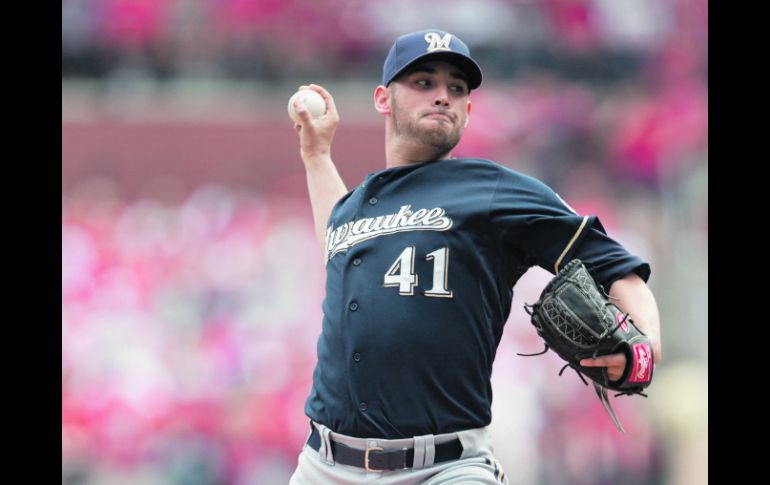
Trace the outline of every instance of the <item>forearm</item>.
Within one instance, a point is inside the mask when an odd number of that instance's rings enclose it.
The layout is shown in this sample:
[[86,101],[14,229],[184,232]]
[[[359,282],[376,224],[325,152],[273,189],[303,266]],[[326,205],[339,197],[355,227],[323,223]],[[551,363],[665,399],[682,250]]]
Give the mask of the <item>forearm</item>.
[[320,86],[312,84],[308,86],[300,86],[299,90],[309,89],[319,93],[326,103],[326,113],[320,116],[311,117],[305,106],[296,99],[292,105],[299,120],[294,127],[300,137],[300,154],[306,169],[307,182],[313,215],[317,242],[325,260],[325,244],[326,226],[333,207],[338,200],[348,192],[331,158],[331,146],[335,131],[340,119],[334,101],[330,93]]
[[323,257],[325,249],[326,226],[333,207],[338,200],[348,192],[346,187],[329,155],[303,160],[305,163],[308,189],[313,215],[316,237]]
[[654,296],[649,288],[638,275],[632,273],[613,283],[609,292],[610,296],[619,300],[612,300],[619,308],[628,313],[636,326],[649,337],[652,343],[655,363],[662,361],[662,350],[659,312]]

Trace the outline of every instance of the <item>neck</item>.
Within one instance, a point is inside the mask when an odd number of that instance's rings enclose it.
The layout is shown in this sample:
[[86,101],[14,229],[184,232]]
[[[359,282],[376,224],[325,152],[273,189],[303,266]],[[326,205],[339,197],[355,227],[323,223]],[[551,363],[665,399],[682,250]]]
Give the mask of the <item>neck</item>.
[[434,147],[419,143],[413,140],[407,140],[394,134],[388,127],[386,130],[386,168],[416,164],[435,160],[448,159],[452,157],[451,151],[447,152],[439,151]]

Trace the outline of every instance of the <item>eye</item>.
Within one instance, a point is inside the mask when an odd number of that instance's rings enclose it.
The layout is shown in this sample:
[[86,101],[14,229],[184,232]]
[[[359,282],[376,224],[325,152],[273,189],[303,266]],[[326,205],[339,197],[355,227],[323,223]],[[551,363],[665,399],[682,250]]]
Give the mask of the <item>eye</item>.
[[465,94],[466,90],[465,86],[461,84],[451,85],[450,87],[453,91],[459,94]]
[[431,81],[428,79],[426,78],[416,79],[415,84],[416,84],[422,87],[428,87],[431,85]]

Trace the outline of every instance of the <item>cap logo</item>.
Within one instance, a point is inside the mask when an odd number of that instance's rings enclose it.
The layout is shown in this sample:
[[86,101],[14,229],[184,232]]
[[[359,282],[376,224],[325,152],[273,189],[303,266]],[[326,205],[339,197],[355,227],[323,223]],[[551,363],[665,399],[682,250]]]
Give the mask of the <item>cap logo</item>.
[[447,51],[451,51],[449,45],[453,34],[447,34],[442,37],[437,33],[433,32],[425,33],[424,40],[430,44],[427,48],[427,52],[432,52],[438,50]]

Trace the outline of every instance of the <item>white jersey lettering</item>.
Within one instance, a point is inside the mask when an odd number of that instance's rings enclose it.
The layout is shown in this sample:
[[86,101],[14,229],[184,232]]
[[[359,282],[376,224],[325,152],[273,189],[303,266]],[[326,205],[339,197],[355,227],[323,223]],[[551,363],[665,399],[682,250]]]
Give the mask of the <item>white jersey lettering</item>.
[[410,210],[411,205],[402,205],[398,213],[357,220],[347,222],[336,228],[329,226],[326,233],[325,263],[336,254],[344,251],[361,242],[381,236],[401,232],[424,230],[443,231],[450,229],[453,223],[452,219],[445,216],[445,209],[438,207],[431,209],[419,209],[414,212]]

